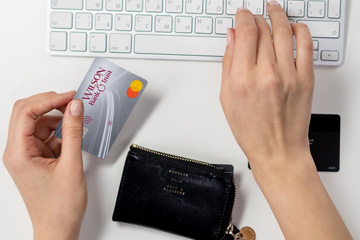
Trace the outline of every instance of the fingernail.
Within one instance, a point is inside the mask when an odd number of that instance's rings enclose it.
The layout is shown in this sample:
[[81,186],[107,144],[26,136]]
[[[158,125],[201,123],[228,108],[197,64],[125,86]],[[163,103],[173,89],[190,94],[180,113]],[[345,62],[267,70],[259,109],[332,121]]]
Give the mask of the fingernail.
[[231,38],[230,27],[227,31],[227,47],[229,45],[232,39]]
[[241,7],[237,8],[237,11],[240,11],[247,10],[246,7]]
[[81,115],[82,111],[82,104],[81,100],[76,99],[72,101],[71,106],[71,115],[75,117],[79,117]]
[[269,3],[269,5],[273,6],[280,5],[276,0],[270,0]]

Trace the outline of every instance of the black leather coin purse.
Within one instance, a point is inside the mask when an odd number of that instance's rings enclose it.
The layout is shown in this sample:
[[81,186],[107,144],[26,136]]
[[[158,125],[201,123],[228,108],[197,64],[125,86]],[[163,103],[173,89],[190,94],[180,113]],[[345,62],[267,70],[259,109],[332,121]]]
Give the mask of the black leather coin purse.
[[233,227],[230,223],[235,199],[235,185],[233,179],[215,166],[208,163],[155,151],[136,145],[132,145],[126,159],[119,190],[113,215],[113,221],[119,221],[147,226],[170,232],[194,239],[219,240],[234,236]]

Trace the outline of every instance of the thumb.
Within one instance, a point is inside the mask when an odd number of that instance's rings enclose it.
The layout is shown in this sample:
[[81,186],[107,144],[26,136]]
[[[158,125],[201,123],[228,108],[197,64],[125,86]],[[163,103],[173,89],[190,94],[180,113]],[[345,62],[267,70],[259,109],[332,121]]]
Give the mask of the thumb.
[[83,125],[83,105],[82,101],[78,99],[74,99],[68,104],[64,114],[62,126],[62,139],[61,158],[65,161],[70,161],[75,164],[76,163],[80,164],[82,169],[82,147]]

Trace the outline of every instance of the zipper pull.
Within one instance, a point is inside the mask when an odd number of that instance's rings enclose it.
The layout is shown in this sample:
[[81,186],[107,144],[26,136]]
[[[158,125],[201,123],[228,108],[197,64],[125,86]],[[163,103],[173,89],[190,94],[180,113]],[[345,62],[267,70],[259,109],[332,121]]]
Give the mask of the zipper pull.
[[242,239],[242,234],[240,232],[234,225],[230,224],[229,225],[226,231],[226,235],[224,239],[222,240],[242,240],[243,238]]
[[231,224],[230,224],[227,229],[225,238],[222,240],[255,240],[256,236],[255,231],[250,227],[244,227],[239,231],[236,227]]

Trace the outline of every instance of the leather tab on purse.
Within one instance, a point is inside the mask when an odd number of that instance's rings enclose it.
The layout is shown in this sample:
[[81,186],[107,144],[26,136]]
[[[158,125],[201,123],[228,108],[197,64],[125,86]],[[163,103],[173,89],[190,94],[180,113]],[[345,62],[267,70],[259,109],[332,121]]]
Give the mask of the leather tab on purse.
[[133,145],[127,155],[112,221],[119,221],[147,226],[170,232],[194,239],[219,240],[223,238],[230,223],[235,197],[235,188],[234,181],[220,169],[208,163],[159,152]]

